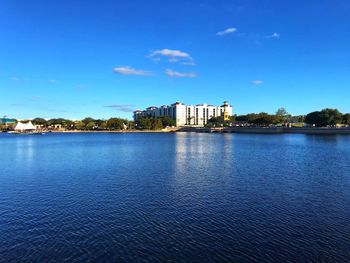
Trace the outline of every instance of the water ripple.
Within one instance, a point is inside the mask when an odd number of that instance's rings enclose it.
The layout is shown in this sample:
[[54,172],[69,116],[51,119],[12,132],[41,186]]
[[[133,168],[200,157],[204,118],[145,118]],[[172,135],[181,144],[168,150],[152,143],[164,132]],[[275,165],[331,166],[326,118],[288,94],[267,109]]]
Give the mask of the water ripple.
[[221,262],[350,262],[350,226],[349,222],[350,190],[350,138],[341,136],[329,137],[294,135],[265,136],[259,135],[203,134],[51,134],[43,137],[0,137],[3,155],[0,174],[0,262]]

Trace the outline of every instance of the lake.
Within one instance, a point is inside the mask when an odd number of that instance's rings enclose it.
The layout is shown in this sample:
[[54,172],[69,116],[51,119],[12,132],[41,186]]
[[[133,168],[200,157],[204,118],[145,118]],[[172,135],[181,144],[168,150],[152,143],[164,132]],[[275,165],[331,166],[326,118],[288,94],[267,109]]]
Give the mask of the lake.
[[180,261],[211,262],[350,262],[350,136],[312,136],[292,134],[278,135],[177,133],[89,133],[64,134],[53,133],[41,136],[0,134],[0,262],[150,262]]

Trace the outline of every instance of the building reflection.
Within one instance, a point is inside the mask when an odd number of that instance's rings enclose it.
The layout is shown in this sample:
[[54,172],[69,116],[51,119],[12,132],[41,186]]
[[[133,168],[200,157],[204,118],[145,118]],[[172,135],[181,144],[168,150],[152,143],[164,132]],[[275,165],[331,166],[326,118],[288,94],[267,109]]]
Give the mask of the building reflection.
[[179,199],[185,196],[193,198],[198,195],[205,195],[217,191],[225,191],[232,187],[234,175],[234,149],[234,134],[216,134],[194,133],[177,133],[175,139],[175,149],[174,186]]
[[34,139],[30,136],[26,136],[26,138],[18,138],[16,141],[15,148],[16,146],[16,156],[14,160],[14,162],[17,162],[22,164],[25,163],[29,165],[31,163],[32,163],[34,155]]

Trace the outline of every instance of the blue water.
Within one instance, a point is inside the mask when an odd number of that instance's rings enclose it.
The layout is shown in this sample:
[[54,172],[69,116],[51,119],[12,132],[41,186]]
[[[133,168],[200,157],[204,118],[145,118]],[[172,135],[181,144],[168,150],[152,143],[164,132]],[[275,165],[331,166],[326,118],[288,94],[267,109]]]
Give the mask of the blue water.
[[340,136],[210,134],[173,133],[168,134],[50,134],[39,136],[0,134],[1,155],[0,164],[0,262],[177,262],[181,261],[210,262],[350,262],[350,137]]

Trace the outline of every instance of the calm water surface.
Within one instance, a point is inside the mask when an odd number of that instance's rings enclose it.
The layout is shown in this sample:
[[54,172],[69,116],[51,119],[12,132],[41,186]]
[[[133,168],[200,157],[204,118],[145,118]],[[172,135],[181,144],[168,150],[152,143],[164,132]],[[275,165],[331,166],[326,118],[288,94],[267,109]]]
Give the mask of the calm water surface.
[[173,134],[49,134],[42,136],[21,136],[0,134],[0,262],[108,262],[163,262],[168,261],[225,262],[350,262],[350,137],[341,136],[206,134],[177,133]]

